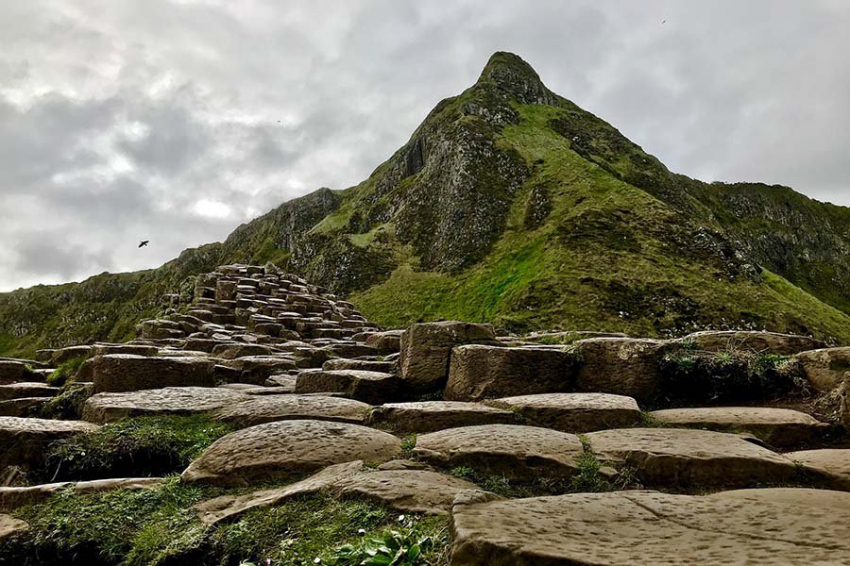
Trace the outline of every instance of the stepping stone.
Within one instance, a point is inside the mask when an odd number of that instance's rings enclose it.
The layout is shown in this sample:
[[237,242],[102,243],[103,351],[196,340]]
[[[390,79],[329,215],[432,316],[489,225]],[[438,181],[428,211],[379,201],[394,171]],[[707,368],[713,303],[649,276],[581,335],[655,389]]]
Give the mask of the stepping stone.
[[488,405],[514,411],[526,419],[529,424],[566,432],[581,433],[607,429],[631,427],[641,420],[641,412],[637,403],[632,397],[600,393],[549,393],[551,394],[527,395],[487,401]]
[[834,488],[850,491],[850,449],[822,449],[787,453],[783,455],[787,458],[802,464],[827,479]]
[[705,487],[725,486],[734,487],[758,483],[777,483],[786,482],[794,478],[797,470],[793,462],[765,448],[756,445],[739,436],[717,432],[687,429],[636,428],[611,430],[591,433],[586,436],[592,452],[604,462],[631,468],[641,482],[647,485],[665,485]]
[[63,482],[24,487],[0,487],[0,512],[9,512],[24,506],[42,503],[55,494],[70,488],[77,494],[97,493],[122,489],[134,490],[141,489],[149,489],[159,485],[165,480],[161,478],[117,478],[78,482]]
[[20,361],[6,360],[0,360],[0,384],[10,384],[27,381],[31,381],[29,368],[28,368],[26,363]]
[[56,367],[75,358],[89,358],[92,354],[92,346],[84,345],[78,345],[55,350],[51,357],[51,366]]
[[398,377],[388,373],[352,370],[306,370],[299,373],[296,382],[296,393],[340,393],[357,400],[372,404],[379,404],[396,398],[399,382]]
[[181,474],[183,481],[192,483],[202,481],[220,485],[241,485],[266,481],[293,479],[303,475],[313,473],[330,465],[357,460],[373,463],[382,463],[392,459],[401,451],[401,441],[393,435],[359,425],[312,420],[277,421],[258,425],[229,434],[216,441]]
[[460,499],[452,511],[453,550],[451,562],[453,566],[565,566],[570,565],[625,566],[742,565],[808,566],[845,564],[850,552],[850,493],[800,489],[761,489],[744,492],[731,492],[705,496],[693,496],[634,491],[478,502],[476,498]]
[[26,466],[39,463],[45,449],[51,442],[98,429],[97,425],[80,421],[63,421],[32,418],[0,417],[0,472],[7,466]]
[[0,514],[0,543],[14,538],[26,533],[29,529],[29,525],[25,522],[6,514]]
[[450,356],[453,348],[460,345],[476,343],[494,343],[496,338],[492,325],[476,324],[452,321],[431,323],[421,323],[410,326],[402,335],[400,345],[400,368],[406,390],[412,394],[421,394],[435,392],[443,388],[447,382]]
[[4,401],[21,398],[30,397],[53,397],[59,392],[59,388],[49,386],[45,383],[35,382],[21,382],[12,384],[0,385],[0,401]]
[[91,350],[91,356],[99,356],[113,354],[127,354],[143,356],[156,356],[158,352],[158,348],[154,346],[141,344],[95,344]]
[[447,468],[466,467],[519,480],[530,480],[540,477],[571,477],[575,472],[577,456],[583,452],[583,446],[577,436],[544,428],[516,425],[485,425],[451,429],[419,436],[413,452],[420,459],[433,465]]
[[279,388],[288,393],[294,393],[297,381],[297,375],[281,374],[269,376],[264,385],[265,387],[274,388]]
[[397,363],[389,361],[335,358],[325,361],[321,368],[325,370],[350,370],[375,371],[389,373],[398,367]]
[[375,348],[379,354],[388,354],[400,351],[401,343],[401,337],[405,330],[391,330],[383,332],[373,333],[368,336],[365,341],[365,345]]
[[660,363],[671,343],[658,340],[622,338],[596,338],[576,342],[582,361],[577,378],[577,391],[609,393],[633,397],[640,401],[650,399],[658,394],[661,381]]
[[654,411],[649,414],[665,425],[673,427],[677,426],[708,429],[724,432],[749,432],[769,445],[782,448],[798,446],[817,439],[818,435],[829,429],[829,425],[820,422],[809,415],[795,410],[776,408],[750,407],[713,407],[709,408],[685,408]]
[[106,392],[124,392],[169,387],[186,387],[190,386],[207,387],[215,387],[214,362],[207,359],[197,358],[150,357],[122,354],[113,354],[89,359],[84,364],[85,369],[81,368],[82,375],[91,375],[95,393]]
[[216,387],[167,387],[169,388],[145,390],[122,393],[99,393],[86,400],[83,410],[83,419],[90,422],[101,423],[113,422],[133,417],[170,414],[175,415],[185,415],[205,413],[248,399],[247,395],[239,391]]
[[292,358],[284,356],[249,356],[231,360],[221,361],[222,365],[235,371],[238,377],[235,377],[236,381],[243,383],[262,385],[271,375],[298,368],[295,362]]
[[816,350],[800,353],[794,358],[800,365],[808,381],[817,392],[828,393],[841,385],[847,372],[850,371],[850,347],[841,347]]
[[241,427],[248,427],[264,423],[283,420],[311,419],[364,424],[371,409],[370,405],[351,399],[313,395],[301,395],[285,394],[277,395],[257,396],[221,407],[212,414],[216,419],[237,424]]
[[29,398],[20,398],[4,401],[0,401],[0,416],[23,417],[27,417],[34,413],[39,407],[47,403],[50,399],[43,397],[33,397]]
[[514,395],[574,391],[578,359],[573,353],[558,348],[536,347],[521,347],[515,348],[481,345],[466,345],[452,349],[449,375],[444,394],[445,400],[466,401],[477,401],[488,398],[508,397]]
[[386,426],[398,434],[417,433],[426,433],[459,427],[492,424],[517,424],[517,416],[513,412],[480,404],[448,401],[432,401],[430,402],[418,402],[387,404],[373,408],[369,424],[381,427]]
[[246,344],[239,343],[235,344],[220,344],[214,347],[211,355],[225,359],[233,359],[252,356],[267,356],[273,354],[274,350],[270,347],[257,344]]
[[755,331],[704,331],[688,335],[677,342],[687,341],[697,350],[716,352],[727,351],[731,349],[781,355],[793,355],[805,351],[825,348],[825,343],[812,337]]

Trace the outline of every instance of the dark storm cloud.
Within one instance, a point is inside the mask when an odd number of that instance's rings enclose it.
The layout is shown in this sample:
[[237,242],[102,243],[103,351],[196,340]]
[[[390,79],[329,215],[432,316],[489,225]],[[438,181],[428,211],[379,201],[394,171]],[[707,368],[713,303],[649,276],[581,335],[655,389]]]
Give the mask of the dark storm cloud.
[[[674,170],[708,180],[748,180],[787,184],[815,198],[850,205],[847,156],[850,152],[850,69],[842,60],[850,45],[850,5],[840,0],[763,0],[703,2],[674,0],[460,0],[455,2],[391,0],[331,1],[225,0],[34,0],[0,4],[0,201],[0,290],[37,283],[78,279],[103,271],[154,267],[189,247],[225,237],[234,227],[284,201],[323,186],[342,188],[358,183],[400,146],[436,102],[470,86],[493,51],[512,50],[528,60],[552,89],[607,120]],[[137,249],[140,239],[152,239],[150,248]]]

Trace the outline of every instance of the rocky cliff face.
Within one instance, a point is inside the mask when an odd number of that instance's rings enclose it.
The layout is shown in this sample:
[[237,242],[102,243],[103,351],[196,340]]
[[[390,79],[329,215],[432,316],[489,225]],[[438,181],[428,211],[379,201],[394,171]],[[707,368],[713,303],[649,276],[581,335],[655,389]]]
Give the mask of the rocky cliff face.
[[14,351],[105,338],[119,339],[137,321],[160,308],[156,298],[164,292],[190,293],[193,276],[227,262],[274,263],[341,294],[355,293],[369,317],[388,325],[451,317],[494,322],[508,328],[573,327],[670,335],[699,327],[775,329],[814,333],[826,338],[850,339],[850,210],[814,202],[786,188],[757,185],[710,185],[675,174],[604,121],[548,90],[531,67],[514,54],[496,53],[475,84],[460,95],[440,102],[402,147],[361,184],[341,192],[323,189],[287,203],[234,231],[225,242],[188,251],[160,269],[132,274],[98,276],[78,285],[44,286],[0,296],[0,350]]

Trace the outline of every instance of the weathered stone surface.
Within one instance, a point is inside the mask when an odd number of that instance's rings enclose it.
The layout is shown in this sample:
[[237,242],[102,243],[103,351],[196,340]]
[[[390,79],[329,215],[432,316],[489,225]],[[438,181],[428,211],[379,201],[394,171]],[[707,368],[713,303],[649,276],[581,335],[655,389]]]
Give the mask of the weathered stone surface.
[[0,416],[25,417],[29,416],[41,406],[48,402],[48,399],[44,397],[30,397],[28,398],[20,398],[3,401],[0,401]]
[[783,455],[792,461],[800,463],[827,480],[835,489],[850,490],[850,449],[822,449],[787,453]]
[[371,409],[370,405],[352,399],[314,395],[301,395],[285,394],[257,396],[221,407],[213,413],[215,418],[236,424],[241,427],[247,427],[269,422],[284,420],[308,419],[355,423],[360,424],[364,423]]
[[513,348],[482,345],[466,345],[452,349],[449,374],[444,394],[445,399],[460,401],[477,401],[487,398],[504,397],[513,395],[572,391],[575,387],[577,359],[573,353],[558,348],[532,347]]
[[18,536],[28,531],[29,527],[27,523],[23,521],[6,514],[0,514],[0,543]]
[[123,392],[168,387],[185,387],[189,386],[210,387],[215,386],[214,361],[198,358],[181,358],[149,357],[121,354],[114,354],[93,358],[86,363],[90,368],[95,393],[106,392]]
[[794,359],[799,363],[808,381],[815,390],[822,393],[830,392],[841,385],[846,372],[850,371],[850,347],[841,347],[807,351],[796,355]]
[[235,485],[267,480],[296,478],[301,475],[315,472],[330,465],[357,460],[379,463],[393,459],[401,449],[401,440],[389,434],[355,424],[310,420],[272,422],[255,426],[232,433],[213,443],[182,475],[183,480],[189,482],[204,481],[217,484]]
[[252,356],[267,356],[273,354],[274,350],[270,347],[258,344],[253,344],[238,343],[234,344],[221,344],[213,348],[211,355],[225,359],[233,359]]
[[419,436],[413,452],[419,458],[434,465],[451,468],[463,466],[522,480],[527,480],[542,476],[559,477],[570,477],[575,471],[576,457],[584,451],[578,436],[544,428],[516,425],[484,425],[451,429]]
[[141,344],[95,344],[91,349],[91,356],[98,356],[114,354],[126,354],[144,356],[156,356],[159,350],[156,346]]
[[29,374],[27,366],[24,362],[8,360],[0,360],[0,384],[9,384],[16,383],[28,380]]
[[673,495],[654,492],[629,492],[570,495],[454,505],[452,513],[454,542],[451,566],[661,566],[754,564],[770,566],[846,565],[845,557],[850,555],[850,494],[802,489],[762,489],[742,492],[729,492],[706,496]]
[[636,401],[630,397],[600,393],[551,393],[547,394],[517,396],[487,401],[488,405],[514,411],[524,417],[529,424],[567,432],[580,433],[615,428],[630,427],[640,421],[641,411]]
[[53,397],[59,390],[59,388],[49,386],[45,383],[35,382],[21,382],[17,383],[0,385],[0,401],[4,401],[14,399],[28,397]]
[[717,352],[733,349],[738,350],[745,350],[782,355],[793,355],[804,351],[824,348],[826,344],[822,341],[811,338],[813,337],[755,331],[704,331],[691,334],[681,339],[690,343],[698,350]]
[[132,417],[165,414],[183,415],[204,413],[251,398],[247,395],[238,391],[217,387],[168,387],[168,388],[116,393],[99,393],[87,399],[83,411],[83,419],[90,422],[101,423],[113,422]]
[[428,402],[417,402],[388,404],[372,409],[370,424],[377,426],[386,426],[398,433],[427,433],[452,428],[491,424],[512,424],[517,422],[517,416],[509,411],[475,403],[444,401],[432,401]]
[[749,432],[771,446],[783,448],[797,446],[814,440],[830,426],[802,412],[788,409],[756,407],[711,407],[709,408],[683,408],[654,411],[649,414],[665,425],[701,428],[725,432]]
[[92,354],[92,346],[86,345],[78,345],[55,350],[51,357],[51,364],[56,367],[75,358],[89,358]]
[[364,472],[341,481],[338,489],[341,496],[372,500],[405,512],[432,514],[445,514],[451,509],[452,503],[457,494],[462,491],[479,489],[475,484],[456,478],[428,470],[379,470],[370,472]]
[[388,354],[400,351],[401,343],[401,336],[405,330],[392,330],[389,331],[374,333],[367,337],[365,341],[365,345],[373,347],[377,350],[380,355]]
[[264,385],[271,388],[283,388],[289,393],[294,393],[297,381],[297,375],[283,374],[269,376]]
[[285,356],[248,356],[222,362],[222,365],[231,369],[236,372],[234,379],[239,382],[261,385],[272,375],[290,370],[296,369],[297,365],[293,359]]
[[87,422],[75,421],[62,421],[30,418],[0,417],[0,471],[7,466],[15,465],[26,466],[39,461],[46,446],[54,441],[97,429],[96,425]]
[[378,372],[351,370],[306,370],[299,373],[296,383],[296,393],[341,393],[353,399],[373,404],[378,404],[396,399],[399,382],[398,377],[392,374]]
[[703,430],[648,428],[610,430],[587,434],[592,452],[604,462],[631,467],[643,484],[650,485],[696,486],[701,487],[718,486],[737,487],[757,483],[776,483],[790,480],[795,476],[796,467],[790,460],[735,435]]
[[163,482],[163,478],[118,478],[79,482],[63,482],[25,487],[0,487],[0,512],[8,512],[27,505],[42,503],[53,495],[70,487],[78,494],[94,493],[124,489],[134,490],[139,489],[149,489],[155,487]]
[[400,367],[405,387],[412,393],[424,393],[437,391],[445,386],[448,376],[451,351],[456,346],[474,343],[489,343],[495,341],[495,333],[492,326],[451,321],[414,324],[403,333],[400,344]]
[[362,359],[352,359],[336,358],[325,361],[321,368],[325,370],[348,370],[375,371],[389,373],[398,368],[398,363],[389,361]]
[[579,391],[610,393],[634,397],[639,401],[650,398],[657,394],[661,380],[660,365],[668,343],[658,340],[621,338],[598,338],[579,341],[575,343],[581,355],[582,363],[577,375],[577,387]]

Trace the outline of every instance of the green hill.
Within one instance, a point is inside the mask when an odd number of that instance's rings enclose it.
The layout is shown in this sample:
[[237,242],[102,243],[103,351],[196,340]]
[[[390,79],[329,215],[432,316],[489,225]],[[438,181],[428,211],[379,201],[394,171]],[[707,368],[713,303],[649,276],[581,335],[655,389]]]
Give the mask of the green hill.
[[194,275],[226,262],[275,263],[340,293],[350,295],[369,318],[389,326],[447,317],[489,322],[514,331],[548,328],[620,331],[643,335],[671,335],[704,328],[748,328],[803,333],[850,343],[850,209],[816,202],[782,186],[706,184],[671,172],[605,122],[548,90],[531,67],[515,55],[499,52],[490,59],[476,84],[460,95],[440,102],[402,147],[361,184],[341,192],[323,189],[287,203],[236,230],[225,242],[188,251],[160,269],[132,274],[101,275],[80,284],[36,288],[0,295],[0,350],[19,354],[42,346],[127,336],[135,322],[160,308],[156,298],[166,292],[192,293]]

